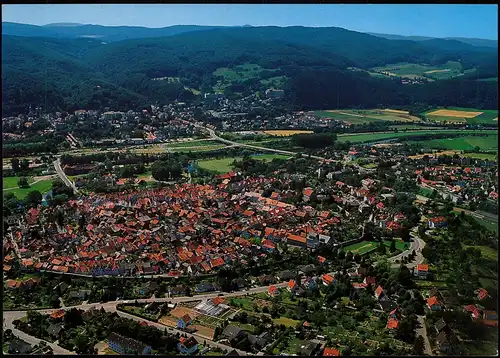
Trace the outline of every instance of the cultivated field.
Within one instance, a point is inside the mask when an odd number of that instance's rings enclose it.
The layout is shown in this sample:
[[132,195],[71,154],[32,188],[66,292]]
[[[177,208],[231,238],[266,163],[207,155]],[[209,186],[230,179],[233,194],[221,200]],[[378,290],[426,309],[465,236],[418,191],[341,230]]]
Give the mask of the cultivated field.
[[409,113],[405,111],[386,109],[356,110],[345,109],[347,110],[335,110],[315,111],[314,114],[320,117],[332,118],[338,120],[351,124],[362,124],[379,121],[394,122],[421,122],[420,118],[409,115]]
[[492,135],[497,135],[497,132],[493,130],[425,130],[417,130],[419,131],[414,131],[386,133],[369,133],[357,134],[349,135],[351,134],[338,135],[338,140],[344,142],[348,141],[352,143],[372,142],[393,139],[406,137],[416,135],[426,135],[447,133],[450,134],[463,134],[464,136],[472,134],[480,133],[484,133]]
[[465,123],[473,125],[477,125],[481,124],[486,125],[497,125],[498,110],[482,110],[467,108],[450,107],[445,109],[432,110],[424,113],[428,120],[436,122],[459,123]]
[[263,131],[262,133],[273,136],[277,136],[284,137],[291,136],[297,134],[309,134],[313,133],[313,131],[303,130],[269,130],[267,131]]
[[201,314],[190,308],[181,306],[177,306],[175,309],[170,312],[170,315],[176,318],[180,318],[186,315],[187,313],[193,320]]
[[[220,173],[226,173],[232,171],[233,169],[231,165],[234,160],[241,160],[241,157],[227,157],[229,158],[214,159],[199,161],[198,166],[203,169]],[[264,154],[262,155],[256,155],[250,156],[254,159],[259,160],[271,161],[276,158],[277,159],[281,159],[285,160],[289,158],[289,156],[278,154]]]
[[431,149],[458,150],[473,150],[475,147],[479,147],[482,151],[498,150],[498,135],[490,135],[485,137],[477,136],[467,136],[455,138],[432,139],[421,141],[410,141],[413,143],[417,143],[424,147],[424,148]]

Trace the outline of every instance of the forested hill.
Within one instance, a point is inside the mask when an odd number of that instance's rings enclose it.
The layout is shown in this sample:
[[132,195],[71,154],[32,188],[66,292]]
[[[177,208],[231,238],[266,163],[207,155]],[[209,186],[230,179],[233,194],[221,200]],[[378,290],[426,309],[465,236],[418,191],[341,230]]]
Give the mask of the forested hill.
[[[281,77],[286,79],[285,89],[286,97],[292,104],[302,108],[392,105],[417,101],[424,103],[486,108],[497,108],[496,82],[478,82],[477,79],[497,76],[497,53],[489,48],[477,47],[454,41],[432,40],[422,42],[391,40],[337,28],[273,27],[241,27],[237,28],[219,28],[185,32],[165,37],[137,39],[105,43],[101,39],[85,38],[71,39],[54,36],[32,37],[2,36],[2,82],[4,115],[23,111],[30,105],[42,105],[49,110],[57,108],[64,110],[108,107],[119,110],[156,102],[165,103],[176,99],[187,101],[194,100],[193,89],[212,88],[219,79],[213,71],[250,63],[265,69],[259,78]],[[366,72],[355,72],[348,69],[353,67],[365,69],[375,66],[402,62],[423,63],[439,66],[448,61],[459,61],[464,68],[475,68],[476,72],[451,80],[441,80],[423,85],[402,85],[400,80],[372,77]],[[263,90],[258,78],[249,78],[240,82],[239,86],[254,90]],[[151,81],[161,77],[177,78],[175,81]],[[54,26],[42,27],[53,32]],[[81,26],[67,26],[71,30]]]

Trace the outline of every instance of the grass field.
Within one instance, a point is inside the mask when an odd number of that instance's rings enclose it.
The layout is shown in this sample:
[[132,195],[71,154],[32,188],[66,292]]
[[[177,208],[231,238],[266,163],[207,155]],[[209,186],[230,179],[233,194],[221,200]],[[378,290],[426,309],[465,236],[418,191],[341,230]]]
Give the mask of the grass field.
[[[21,177],[6,177],[4,178],[3,179],[3,187],[4,191],[5,189],[18,188],[18,182],[20,178]],[[34,180],[30,177],[28,177],[28,183],[32,183],[33,181]]]
[[497,132],[492,130],[481,130],[483,131],[475,130],[419,130],[417,131],[412,131],[392,133],[368,133],[349,135],[338,135],[338,140],[342,142],[360,143],[365,142],[372,142],[405,137],[416,135],[426,135],[446,133],[453,134],[461,134],[465,135],[475,133],[486,133],[488,134],[497,135]]
[[397,76],[410,79],[421,78],[429,78],[437,80],[446,79],[459,76],[462,66],[459,62],[454,61],[450,61],[445,64],[440,66],[432,66],[423,64],[407,63],[408,62],[393,64],[389,64],[385,66],[372,68],[370,72],[387,77],[392,77]]
[[481,159],[486,160],[493,160],[493,161],[497,160],[498,154],[490,153],[464,153],[459,155],[465,157]]
[[473,246],[463,245],[465,249],[466,248],[471,247],[479,249],[481,252],[482,257],[483,257],[489,260],[496,261],[498,260],[498,252],[495,250],[489,247],[485,246]]
[[[233,83],[241,83],[249,79],[261,78],[260,77],[261,72],[266,71],[276,71],[273,69],[266,69],[256,64],[245,64],[237,66],[233,68],[222,67],[213,72],[213,75],[221,78],[214,87],[214,90],[217,92],[223,91],[224,88]],[[284,84],[284,79],[279,76],[278,76],[267,79],[268,82],[263,82],[272,86],[276,85],[279,86]]]
[[274,324],[278,324],[276,325],[282,324],[287,327],[291,327],[295,328],[296,326],[300,321],[285,317],[279,317],[281,318],[273,319]]
[[51,190],[52,185],[52,181],[50,180],[43,180],[31,185],[29,186],[31,187],[20,189],[22,188],[17,188],[9,190],[4,190],[3,192],[4,196],[7,193],[13,193],[19,200],[23,200],[27,196],[29,192],[34,191],[38,191],[43,194]]
[[493,119],[498,118],[498,110],[482,110],[470,108],[448,107],[449,108],[428,111],[423,113],[429,120],[437,122],[443,122],[445,121],[449,123],[458,122],[462,122],[473,125],[485,124],[490,125],[494,125],[498,122]]
[[[198,162],[198,166],[203,169],[220,173],[225,173],[229,172],[233,169],[231,165],[234,160],[241,160],[241,157],[231,157],[227,158],[217,159],[204,160]],[[276,158],[285,160],[289,156],[278,154],[265,154],[261,155],[255,155],[251,156],[253,159],[260,160],[270,161]]]
[[313,131],[303,130],[267,130],[269,131],[264,131],[262,132],[268,135],[283,137],[291,136],[297,134],[309,134],[313,133]]
[[498,135],[492,135],[484,137],[476,136],[469,136],[454,138],[433,139],[421,141],[411,141],[410,143],[420,144],[423,148],[428,149],[460,150],[473,150],[476,146],[485,151],[494,150],[498,150]]
[[209,146],[220,145],[220,142],[209,140],[192,140],[194,141],[176,142],[171,142],[165,145],[165,147],[173,147],[177,148],[186,147],[196,147]]
[[366,253],[375,249],[378,245],[374,242],[362,241],[363,242],[356,243],[352,245],[346,246],[343,251],[349,252],[350,251],[354,254],[358,254],[362,255]]
[[392,122],[398,121],[403,122],[420,122],[421,120],[417,117],[412,116],[404,111],[385,109],[357,110],[346,109],[344,110],[331,110],[317,111],[313,112],[315,116],[330,118],[352,124],[362,124],[379,121]]

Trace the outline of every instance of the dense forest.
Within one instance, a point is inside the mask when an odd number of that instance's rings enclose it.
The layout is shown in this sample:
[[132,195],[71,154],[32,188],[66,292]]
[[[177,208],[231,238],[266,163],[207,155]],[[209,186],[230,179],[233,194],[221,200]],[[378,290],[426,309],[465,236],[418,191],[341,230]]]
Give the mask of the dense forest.
[[[175,100],[190,101],[196,98],[190,89],[210,89],[217,79],[212,73],[220,67],[233,68],[244,63],[253,63],[287,78],[285,89],[286,98],[291,105],[302,109],[359,107],[394,106],[417,102],[430,105],[449,105],[480,108],[497,108],[497,82],[477,81],[478,78],[497,77],[497,48],[473,46],[459,41],[437,39],[419,42],[400,40],[390,40],[339,28],[273,27],[241,27],[208,29],[179,33],[164,37],[154,37],[105,43],[100,40],[86,38],[75,39],[51,37],[34,37],[2,36],[2,69],[3,113],[9,115],[24,112],[30,105],[41,106],[46,110],[100,109],[106,107],[117,110],[155,103],[164,104]],[[464,69],[476,68],[474,72],[455,79],[432,82],[419,85],[403,85],[400,80],[371,77],[368,73],[349,71],[348,67],[367,69],[374,66],[400,62],[425,63],[438,66],[451,60],[460,61]],[[159,77],[176,77],[179,81],[151,81]],[[271,71],[263,71],[261,79],[274,75]],[[248,86],[260,79],[248,79]]]

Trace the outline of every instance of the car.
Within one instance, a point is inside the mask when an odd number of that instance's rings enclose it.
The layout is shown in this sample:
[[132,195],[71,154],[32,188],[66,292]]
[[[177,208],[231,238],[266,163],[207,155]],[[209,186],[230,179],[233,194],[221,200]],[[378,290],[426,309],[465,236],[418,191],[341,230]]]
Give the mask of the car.
[[222,293],[218,294],[218,296],[225,296],[223,295],[225,294]]

